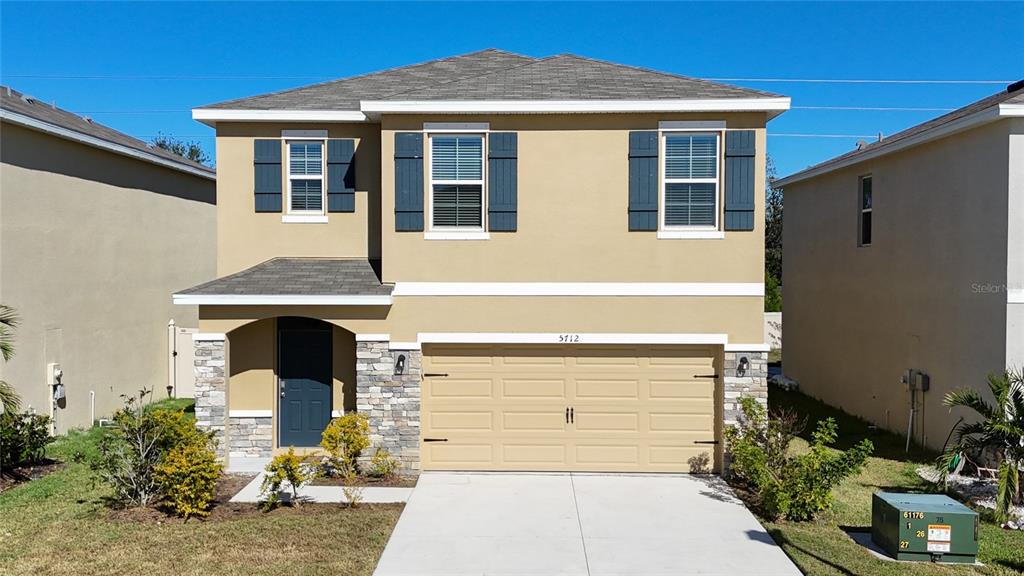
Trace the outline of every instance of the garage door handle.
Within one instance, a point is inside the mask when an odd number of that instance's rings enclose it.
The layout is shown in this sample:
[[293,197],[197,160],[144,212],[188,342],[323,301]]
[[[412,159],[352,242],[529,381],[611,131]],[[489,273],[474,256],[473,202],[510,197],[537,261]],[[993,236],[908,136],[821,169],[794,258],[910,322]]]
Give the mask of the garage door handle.
[[720,443],[718,440],[706,440],[704,441],[694,441],[694,444],[701,444],[716,445]]
[[572,408],[570,408],[570,422],[573,423],[574,423],[574,407]]
[[570,410],[567,406],[565,416],[566,423],[569,423],[569,416]]
[[426,442],[446,442],[449,440],[446,438],[424,438],[423,441]]
[[422,376],[427,378],[432,377],[448,377],[448,373],[426,373]]
[[696,375],[695,378],[710,379],[715,379],[719,378],[719,374],[712,374],[710,375]]

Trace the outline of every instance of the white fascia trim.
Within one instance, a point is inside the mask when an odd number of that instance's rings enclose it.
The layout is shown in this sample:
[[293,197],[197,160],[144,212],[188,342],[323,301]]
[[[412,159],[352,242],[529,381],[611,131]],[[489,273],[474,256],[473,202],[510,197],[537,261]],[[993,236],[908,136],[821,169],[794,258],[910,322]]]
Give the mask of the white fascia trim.
[[1024,304],[1024,288],[1019,289],[1015,288],[1010,288],[1012,289],[1007,290],[1007,304]]
[[747,344],[735,343],[737,344],[727,343],[724,347],[725,352],[768,352],[772,349],[769,344]]
[[491,235],[487,232],[424,232],[424,240],[453,240],[460,241],[471,240],[489,240]]
[[1004,103],[999,105],[999,115],[1002,117],[1017,117],[1024,116],[1024,104],[1010,104]]
[[657,239],[725,239],[725,231],[688,231],[666,230],[659,230],[657,233]]
[[389,347],[390,350],[418,350],[422,348],[419,342],[390,342]]
[[238,295],[234,294],[216,295],[173,294],[173,303],[179,305],[392,305],[392,297],[380,295]]
[[790,98],[737,98],[733,99],[675,99],[653,100],[546,100],[428,101],[390,101],[368,100],[361,101],[360,108],[363,112],[384,113],[603,113],[626,112],[696,112],[703,111],[726,112],[753,111],[784,111],[790,109]]
[[367,122],[367,116],[360,111],[320,110],[255,110],[233,109],[211,109],[197,108],[192,110],[192,119],[214,127],[217,121],[278,122]]
[[228,416],[233,418],[252,417],[272,417],[272,410],[237,410],[233,409],[228,411]]
[[569,333],[418,333],[419,344],[439,343],[524,344],[696,344],[725,345],[728,340],[728,334],[706,333]]
[[343,411],[339,410],[332,410],[331,413],[331,417],[333,418],[337,418],[343,416]]
[[583,282],[549,283],[537,282],[398,282],[394,284],[393,296],[742,296],[757,297],[764,296],[764,284],[760,282],[742,283],[627,283]]
[[192,336],[194,342],[211,341],[226,341],[226,333],[194,333]]
[[0,109],[0,118],[22,126],[119,154],[148,162],[211,180],[216,180],[216,172],[203,170],[190,165],[179,163],[169,159],[88,135],[80,132],[62,127],[11,111]]
[[375,341],[390,341],[390,334],[382,333],[373,334],[372,332],[367,334],[356,334],[354,339],[358,342]]
[[999,119],[1001,115],[1001,109],[1002,105],[990,107],[975,113],[888,145],[852,157],[846,160],[825,166],[805,170],[775,181],[774,186],[782,187],[828,173],[901,150],[961,132]]
[[328,223],[328,216],[324,215],[306,215],[286,214],[282,216],[282,223],[313,223],[324,224]]

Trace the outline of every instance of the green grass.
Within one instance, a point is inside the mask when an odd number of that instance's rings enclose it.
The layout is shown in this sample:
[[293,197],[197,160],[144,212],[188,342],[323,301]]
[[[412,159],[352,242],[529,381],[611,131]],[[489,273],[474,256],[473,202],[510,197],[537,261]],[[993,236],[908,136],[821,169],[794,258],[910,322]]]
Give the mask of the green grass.
[[145,408],[147,412],[155,410],[183,410],[187,413],[194,415],[195,409],[195,401],[191,398],[166,398],[149,403]]
[[842,528],[871,529],[871,495],[878,490],[907,491],[930,491],[931,487],[917,476],[915,470],[923,463],[932,463],[935,454],[914,446],[909,455],[904,452],[906,440],[897,435],[872,429],[867,423],[799,393],[782,391],[772,386],[769,396],[770,406],[791,408],[809,420],[803,439],[796,440],[797,448],[804,447],[816,421],[832,415],[838,422],[840,437],[836,447],[845,448],[867,436],[875,445],[875,454],[860,474],[843,482],[835,491],[836,499],[833,508],[812,522],[802,523],[762,521],[766,528],[806,575],[854,575],[858,576],[999,575],[1019,574],[1024,572],[1024,532],[1002,530],[986,517],[981,526],[979,559],[985,566],[957,566],[922,563],[899,563],[880,560],[848,538]]
[[318,505],[225,517],[207,521],[135,522],[115,519],[103,503],[108,490],[96,482],[86,465],[71,461],[76,453],[94,452],[101,429],[73,432],[52,444],[49,455],[69,462],[62,470],[0,494],[0,573],[6,576],[91,574],[160,576],[167,575],[371,575],[402,508],[398,506],[363,506],[354,510]]

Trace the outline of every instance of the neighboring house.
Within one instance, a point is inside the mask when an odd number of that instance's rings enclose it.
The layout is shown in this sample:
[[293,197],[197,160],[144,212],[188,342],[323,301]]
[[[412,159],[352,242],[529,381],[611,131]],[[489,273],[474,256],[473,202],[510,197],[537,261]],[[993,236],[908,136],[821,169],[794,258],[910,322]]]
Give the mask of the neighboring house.
[[[15,333],[15,353],[10,362],[0,364],[0,375],[20,392],[25,409],[53,416],[56,432],[85,426],[123,406],[122,394],[134,395],[142,388],[154,389],[154,398],[165,398],[169,372],[168,323],[173,320],[181,327],[198,327],[196,307],[173,307],[166,296],[178,287],[209,277],[215,271],[215,171],[3,86],[0,91],[0,303],[13,307],[21,318]],[[53,402],[58,368],[65,397],[58,403]]]
[[[986,390],[986,375],[1024,366],[1024,81],[999,93],[776,182],[785,189],[784,286],[785,333],[784,372],[812,395],[888,429],[907,433],[912,402],[916,410],[912,434],[916,441],[941,449],[960,415],[941,405],[945,393],[964,386]],[[911,393],[901,380],[910,369],[929,375],[930,390]]]
[[330,416],[354,410],[369,416],[372,441],[402,459],[408,469],[686,471],[704,455],[716,467],[723,423],[736,417],[736,398],[743,390],[765,398],[766,345],[763,340],[763,250],[765,122],[789,108],[788,97],[569,55],[537,59],[496,50],[490,50],[195,109],[192,117],[217,128],[219,279],[175,294],[175,302],[201,306],[196,352],[199,421],[223,434],[229,459],[264,458],[288,446],[315,447]]

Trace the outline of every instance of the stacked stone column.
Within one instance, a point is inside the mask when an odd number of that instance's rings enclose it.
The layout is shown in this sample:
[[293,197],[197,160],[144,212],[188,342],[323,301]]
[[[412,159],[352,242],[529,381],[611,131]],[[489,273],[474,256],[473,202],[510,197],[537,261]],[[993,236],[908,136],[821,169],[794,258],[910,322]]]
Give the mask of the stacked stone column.
[[[370,457],[378,447],[385,449],[402,462],[404,473],[418,473],[420,466],[420,412],[422,355],[420,350],[391,350],[387,341],[357,341],[356,352],[357,396],[357,411],[368,416],[372,446],[367,452]],[[402,374],[396,374],[396,364],[401,354],[405,359]]]
[[227,404],[227,379],[225,374],[226,362],[226,340],[224,334],[195,334],[194,339],[195,401],[196,424],[199,429],[213,432],[217,447],[217,455],[225,460],[228,453],[225,431]]

